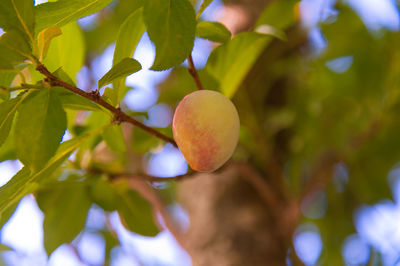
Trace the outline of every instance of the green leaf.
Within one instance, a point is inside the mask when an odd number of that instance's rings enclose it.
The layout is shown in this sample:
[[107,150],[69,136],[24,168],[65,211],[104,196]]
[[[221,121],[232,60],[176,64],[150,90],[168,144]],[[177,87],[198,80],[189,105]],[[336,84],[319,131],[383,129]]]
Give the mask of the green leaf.
[[193,48],[195,35],[196,22],[194,9],[188,0],[149,0],[145,2],[144,9],[144,19],[150,39],[156,46],[156,56],[151,70],[165,70],[180,64],[184,61]]
[[203,1],[198,12],[196,19],[198,19],[204,11],[213,1],[214,0],[203,0]]
[[13,250],[11,248],[3,244],[0,244],[0,251],[8,251]]
[[231,37],[231,34],[229,30],[222,24],[218,22],[202,21],[197,24],[196,31],[196,36],[202,38],[207,39],[214,42],[224,43],[228,41]]
[[26,40],[31,43],[34,43],[34,25],[35,21],[34,6],[34,0],[2,0],[0,3],[0,26],[3,30],[8,31],[13,29],[25,34],[26,36]]
[[269,25],[282,30],[288,27],[295,22],[296,17],[295,14],[295,7],[301,0],[285,0],[283,1],[274,1],[267,5],[263,12],[260,16],[258,20],[255,25],[255,27],[262,25]]
[[122,153],[126,151],[126,145],[123,134],[122,129],[120,125],[113,125],[111,126],[106,128],[102,134],[103,138],[110,149],[116,152],[122,152]]
[[65,112],[57,95],[52,89],[45,89],[38,91],[32,92],[21,105],[18,110],[18,115],[15,127],[15,146],[17,155],[20,160],[33,171],[37,171],[46,164],[46,163],[55,153],[64,134],[67,124]]
[[83,134],[80,136],[68,141],[62,143],[59,148],[55,156],[48,162],[46,166],[36,173],[31,173],[27,167],[22,168],[9,182],[0,188],[0,225],[6,223],[2,220],[11,217],[10,211],[20,200],[24,196],[37,190],[40,183],[49,179],[54,171],[58,169],[63,162],[69,157],[72,152],[82,145],[88,140],[98,135],[104,128],[99,128],[87,134]]
[[56,248],[62,244],[71,242],[84,227],[85,225],[86,217],[92,203],[88,193],[88,187],[82,183],[70,183],[64,182],[51,187],[49,189],[38,191],[36,198],[38,205],[44,214],[43,229],[44,237],[43,241],[45,249],[49,256]]
[[77,23],[71,23],[61,28],[63,34],[52,41],[49,48],[47,55],[43,62],[49,70],[53,72],[58,69],[62,66],[63,71],[70,77],[71,77],[74,82],[76,81],[76,75],[84,64],[85,56],[85,44],[83,36],[82,31]]
[[273,26],[264,24],[265,25],[261,25],[256,28],[255,31],[256,32],[261,34],[270,35],[282,40],[283,41],[287,41],[287,37],[284,31],[283,31],[278,28],[274,27]]
[[11,30],[1,35],[0,40],[0,69],[12,69],[14,65],[16,65],[20,63],[27,58],[31,52],[31,48],[30,47],[20,32],[15,30]]
[[116,189],[118,196],[116,202],[117,209],[123,223],[127,229],[138,234],[146,236],[153,236],[157,235],[159,231],[154,221],[155,217],[154,217],[152,208],[148,201],[143,198],[138,192],[128,189],[126,183],[120,183],[116,185]]
[[18,106],[20,105],[24,98],[22,97],[18,97],[20,98],[14,98],[10,100],[4,102],[0,104],[0,148],[7,138],[9,134],[14,117],[15,114]]
[[141,64],[136,60],[132,58],[125,58],[111,68],[98,82],[98,87],[100,88],[106,85],[111,83],[115,80],[120,78],[125,77],[140,70],[141,68]]
[[62,34],[62,32],[60,28],[55,26],[51,26],[51,27],[45,29],[39,33],[37,38],[38,40],[38,46],[40,58],[42,59],[46,57],[52,39]]
[[10,206],[4,211],[0,217],[0,229],[4,226],[11,217],[15,211],[18,205],[18,202]]
[[9,87],[11,84],[17,73],[15,72],[6,72],[2,73],[0,70],[0,86]]
[[95,204],[96,204],[104,210],[107,211],[111,212],[117,209],[115,204],[117,196],[117,195],[113,188],[106,178],[102,177],[92,183],[90,191],[90,194]]
[[153,148],[158,147],[156,146],[160,145],[160,141],[158,138],[154,138],[153,136],[149,134],[145,131],[137,128],[133,128],[132,139],[132,147],[131,145],[132,150],[136,153],[143,154],[143,155]]
[[[5,185],[0,188],[0,225],[3,226],[8,220],[11,216],[17,205],[20,199],[25,195],[24,191],[25,185],[28,181],[30,176],[30,172],[28,168],[24,167]],[[17,200],[13,201],[13,197],[17,194],[21,194],[20,195]]]
[[[145,26],[143,20],[143,8],[139,8],[127,17],[119,29],[118,36],[116,42],[113,59],[113,66],[114,66],[123,59],[132,57],[135,50],[145,30]],[[113,82],[113,93],[116,97],[111,97],[112,101],[112,105],[117,105],[121,98],[121,88],[125,85],[125,80],[121,78],[121,80]]]
[[255,62],[258,57],[272,38],[268,36],[251,32],[239,33],[230,41],[216,48],[210,55],[206,65],[206,70],[219,82],[222,93],[226,96],[230,98],[233,96],[243,80]]
[[[11,130],[8,137],[2,145],[0,149],[0,162],[1,162],[8,160],[13,160],[17,159],[16,156],[14,146],[14,134],[13,130]],[[14,118],[14,122],[15,124],[15,120]]]
[[44,29],[53,26],[61,27],[71,22],[92,14],[104,8],[114,0],[60,0],[56,2],[49,2],[41,4],[35,7],[36,19],[36,26],[35,30],[36,34],[40,32]]

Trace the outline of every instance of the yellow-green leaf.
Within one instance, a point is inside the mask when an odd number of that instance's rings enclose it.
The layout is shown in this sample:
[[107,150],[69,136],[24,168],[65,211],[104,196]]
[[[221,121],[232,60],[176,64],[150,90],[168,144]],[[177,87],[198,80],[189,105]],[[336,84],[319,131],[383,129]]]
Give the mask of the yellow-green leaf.
[[45,29],[38,34],[38,45],[39,53],[41,60],[46,57],[52,39],[62,34],[62,33],[61,29],[55,26],[51,26],[51,27]]

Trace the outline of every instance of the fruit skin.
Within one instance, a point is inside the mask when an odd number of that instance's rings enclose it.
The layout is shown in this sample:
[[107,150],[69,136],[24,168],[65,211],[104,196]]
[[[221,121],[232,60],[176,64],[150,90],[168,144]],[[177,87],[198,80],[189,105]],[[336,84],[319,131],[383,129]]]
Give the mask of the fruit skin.
[[184,97],[175,110],[173,121],[173,136],[181,152],[192,169],[201,172],[210,172],[215,170],[222,166],[232,155],[236,147],[239,135],[240,123],[238,113],[232,102],[226,97],[219,92],[208,90],[198,90]]

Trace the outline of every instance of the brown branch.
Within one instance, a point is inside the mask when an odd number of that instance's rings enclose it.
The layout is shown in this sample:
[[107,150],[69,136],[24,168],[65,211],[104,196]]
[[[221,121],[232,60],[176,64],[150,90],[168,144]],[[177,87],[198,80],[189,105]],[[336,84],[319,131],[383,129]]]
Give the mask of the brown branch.
[[84,265],[88,265],[88,263],[84,260],[76,246],[73,244],[69,244],[69,245],[77,259],[78,259],[78,261]]
[[258,193],[262,199],[271,210],[275,210],[275,213],[280,213],[282,205],[283,205],[281,201],[274,190],[268,185],[266,181],[261,175],[248,165],[244,163],[236,163],[236,166],[241,175],[240,176],[253,186],[253,187]]
[[193,59],[191,54],[189,54],[188,59],[188,64],[189,66],[188,71],[189,73],[193,78],[195,82],[198,89],[200,90],[204,90],[204,88],[201,82],[194,64]]
[[191,178],[195,176],[196,172],[192,172],[172,177],[159,177],[153,176],[143,173],[133,173],[125,172],[115,173],[107,172],[102,169],[98,169],[92,167],[88,169],[83,169],[87,172],[94,175],[99,174],[104,174],[108,176],[111,180],[115,180],[118,179],[125,177],[129,177],[131,179],[147,181],[151,183],[157,182],[176,181],[180,181],[186,179]]
[[162,218],[165,228],[171,233],[182,248],[185,248],[185,243],[183,237],[182,232],[180,232],[177,226],[172,219],[167,211],[166,211],[164,203],[160,196],[154,188],[149,184],[145,182],[139,182],[128,176],[126,176],[130,189],[138,191],[152,206],[154,211],[158,212]]
[[[131,178],[135,179],[139,179],[148,181],[152,183],[157,182],[176,181],[181,181],[185,179],[191,178],[195,176],[195,172],[187,174],[186,174],[174,176],[175,177],[157,177],[145,174],[120,174],[117,176],[127,176],[127,175]],[[110,176],[113,177],[117,177],[115,174],[114,176]]]
[[165,141],[170,143],[176,147],[177,147],[175,141],[171,138],[152,128],[147,126],[123,112],[120,108],[116,108],[101,98],[98,94],[94,93],[89,93],[82,90],[72,85],[61,80],[50,72],[43,64],[39,63],[36,69],[46,77],[51,86],[59,86],[64,88],[87,99],[100,105],[111,112],[114,116],[114,120],[120,122],[126,122],[131,124],[144,130],[158,138]]

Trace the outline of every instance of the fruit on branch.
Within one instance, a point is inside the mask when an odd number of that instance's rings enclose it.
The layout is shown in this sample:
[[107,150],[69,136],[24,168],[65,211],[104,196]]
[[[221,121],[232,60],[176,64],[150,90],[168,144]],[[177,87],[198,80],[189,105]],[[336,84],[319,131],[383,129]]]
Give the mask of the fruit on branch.
[[207,90],[198,90],[184,97],[177,107],[173,119],[173,136],[181,152],[192,169],[202,172],[210,172],[215,170],[222,166],[232,155],[236,147],[239,134],[240,125],[238,113],[232,102],[226,97],[219,92]]

